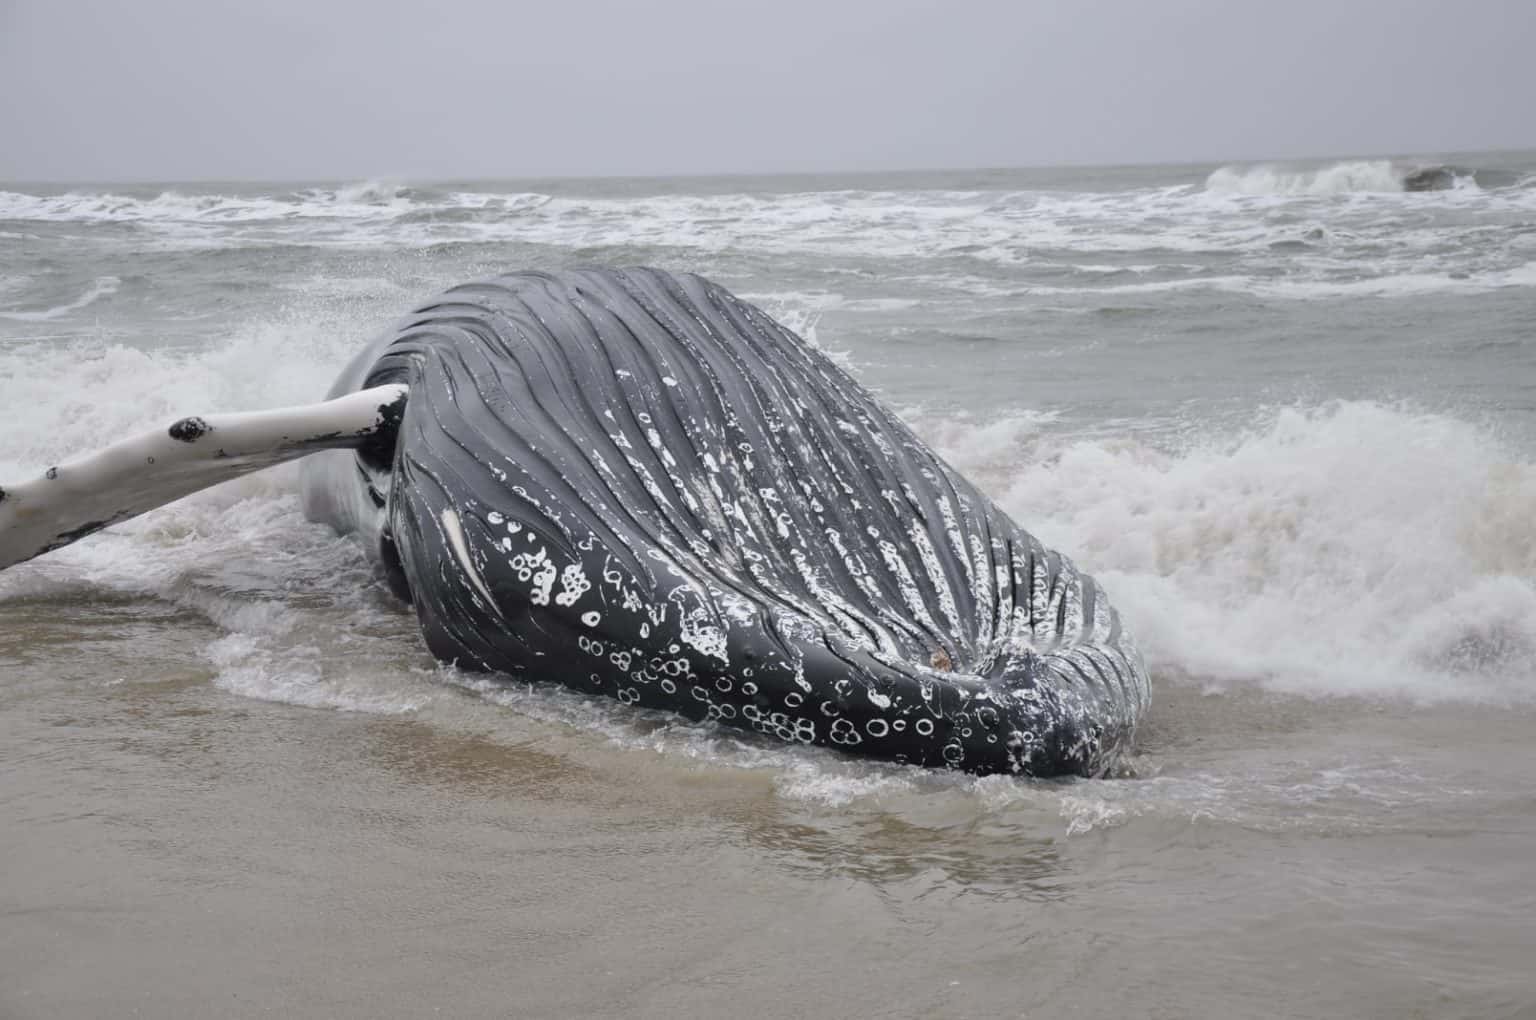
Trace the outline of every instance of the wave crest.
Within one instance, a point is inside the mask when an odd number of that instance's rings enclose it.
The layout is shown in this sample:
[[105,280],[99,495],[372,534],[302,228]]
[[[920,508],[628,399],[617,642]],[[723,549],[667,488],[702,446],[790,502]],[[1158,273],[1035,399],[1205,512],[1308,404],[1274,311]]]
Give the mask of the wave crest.
[[1355,160],[1341,162],[1317,169],[1295,169],[1266,164],[1250,166],[1223,166],[1210,174],[1205,185],[1207,192],[1235,194],[1288,196],[1363,193],[1399,193],[1411,191],[1451,190],[1478,187],[1474,171],[1443,165],[1405,165],[1386,160]]
[[0,311],[0,318],[24,322],[42,322],[57,319],[79,310],[102,298],[117,293],[122,281],[117,276],[103,276],[95,279],[89,288],[74,300],[39,311],[21,310],[12,310]]

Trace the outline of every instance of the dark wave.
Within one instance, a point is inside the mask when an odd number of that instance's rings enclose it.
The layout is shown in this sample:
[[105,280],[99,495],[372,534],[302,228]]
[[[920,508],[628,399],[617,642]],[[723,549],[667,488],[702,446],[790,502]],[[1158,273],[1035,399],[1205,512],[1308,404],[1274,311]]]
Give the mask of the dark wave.
[[1404,190],[1409,192],[1451,190],[1471,183],[1482,190],[1513,187],[1527,183],[1531,179],[1528,173],[1509,170],[1481,169],[1450,164],[1404,167],[1400,173]]

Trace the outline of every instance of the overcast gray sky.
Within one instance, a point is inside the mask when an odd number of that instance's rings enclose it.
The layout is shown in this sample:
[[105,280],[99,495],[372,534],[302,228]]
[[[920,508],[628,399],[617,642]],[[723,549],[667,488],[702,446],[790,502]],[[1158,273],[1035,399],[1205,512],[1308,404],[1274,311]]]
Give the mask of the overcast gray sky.
[[750,3],[697,0],[388,3],[384,0],[0,0],[0,179],[405,178],[798,171],[1215,160],[1536,147],[1536,1],[1514,0],[1449,4],[1439,0],[772,0]]

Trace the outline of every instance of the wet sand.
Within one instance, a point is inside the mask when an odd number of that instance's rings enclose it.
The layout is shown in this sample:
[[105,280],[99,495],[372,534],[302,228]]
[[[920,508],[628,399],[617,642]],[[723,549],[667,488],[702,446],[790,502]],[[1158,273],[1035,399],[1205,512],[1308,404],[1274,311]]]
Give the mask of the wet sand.
[[[674,726],[631,721],[628,740],[533,717],[460,688],[435,689],[445,709],[385,716],[251,700],[216,687],[200,647],[220,632],[198,616],[154,598],[75,593],[9,599],[0,648],[0,1014],[7,1017],[232,1016],[716,1016],[744,1010],[770,1017],[1132,1015],[1162,1017],[1536,1017],[1535,757],[1529,713],[1446,707],[1407,714],[1362,701],[1320,702],[1253,693],[1205,694],[1187,679],[1162,677],[1135,778],[1105,782],[979,781],[842,761],[813,750],[750,767],[752,748],[713,755],[678,753]],[[658,726],[659,751],[645,745],[646,726]]]

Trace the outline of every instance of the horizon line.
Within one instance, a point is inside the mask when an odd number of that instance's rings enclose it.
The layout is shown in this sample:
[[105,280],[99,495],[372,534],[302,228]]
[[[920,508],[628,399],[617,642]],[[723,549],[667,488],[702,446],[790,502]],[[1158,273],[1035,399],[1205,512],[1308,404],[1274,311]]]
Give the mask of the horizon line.
[[1182,168],[1241,164],[1260,165],[1322,161],[1422,159],[1468,155],[1501,155],[1536,153],[1536,147],[1499,147],[1474,149],[1414,150],[1239,157],[1182,159],[1174,160],[1152,159],[1117,162],[1073,161],[982,166],[917,166],[879,169],[861,168],[846,169],[746,170],[622,173],[592,172],[484,174],[456,176],[413,175],[382,172],[355,174],[303,176],[109,177],[0,178],[0,186],[20,185],[145,184],[230,184],[344,183],[358,181],[385,181],[397,183],[445,184],[496,181],[574,180],[595,181],[687,180],[780,177],[841,177],[944,173],[985,173],[1085,169]]

